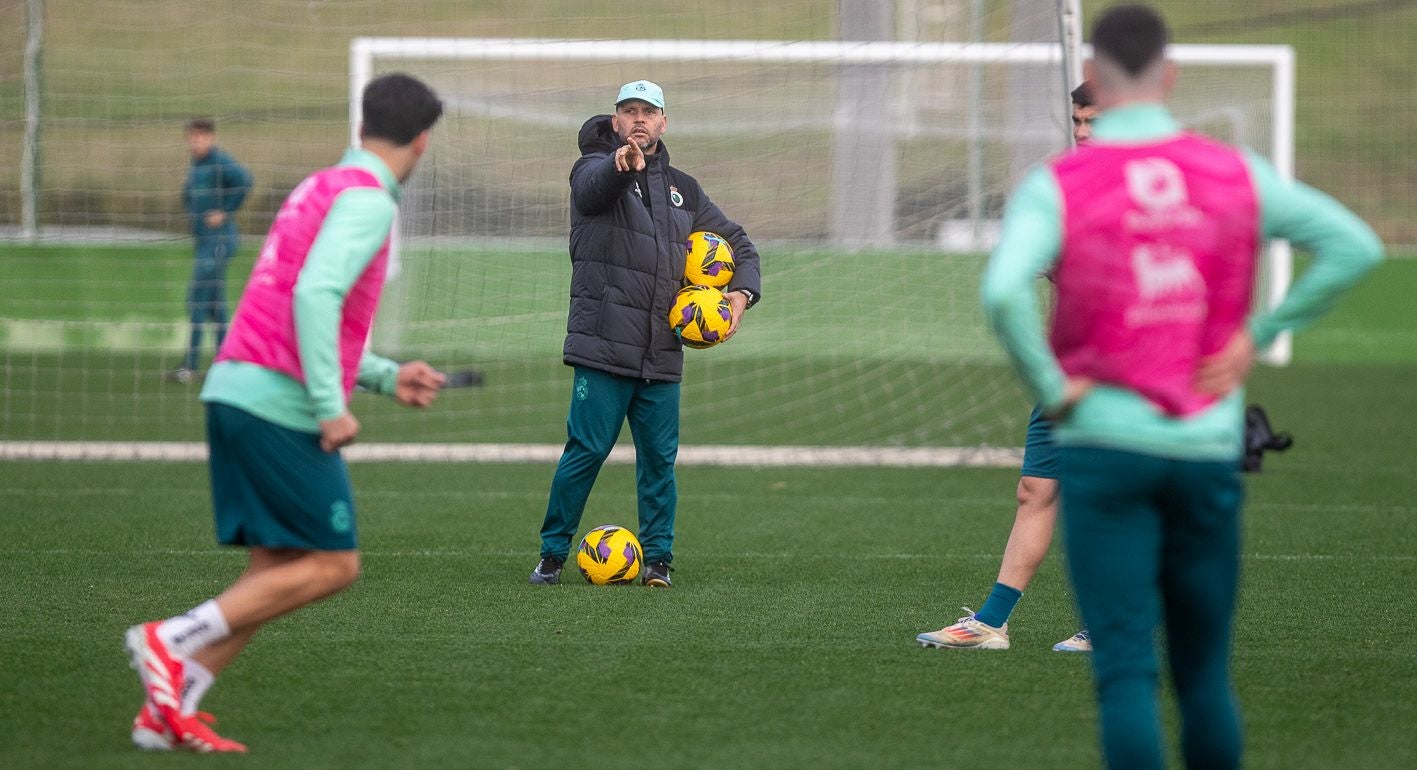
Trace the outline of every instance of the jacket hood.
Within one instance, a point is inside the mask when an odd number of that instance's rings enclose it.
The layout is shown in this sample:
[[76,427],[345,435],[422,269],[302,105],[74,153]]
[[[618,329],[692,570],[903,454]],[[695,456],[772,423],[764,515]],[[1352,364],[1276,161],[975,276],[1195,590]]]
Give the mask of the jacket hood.
[[[592,117],[585,121],[579,132],[578,139],[579,148],[582,154],[603,153],[613,153],[624,143],[611,127],[611,115],[601,114]],[[651,157],[663,156],[666,163],[668,156],[667,149],[661,139],[654,156],[647,156],[647,160]]]

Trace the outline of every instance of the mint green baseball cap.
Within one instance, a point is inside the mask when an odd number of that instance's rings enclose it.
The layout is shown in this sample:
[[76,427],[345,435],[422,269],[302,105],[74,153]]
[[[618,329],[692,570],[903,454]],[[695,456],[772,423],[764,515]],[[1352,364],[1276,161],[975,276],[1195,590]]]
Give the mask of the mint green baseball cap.
[[647,80],[638,80],[626,84],[621,87],[615,103],[617,107],[625,101],[634,99],[646,102],[662,110],[666,109],[663,91],[659,85]]

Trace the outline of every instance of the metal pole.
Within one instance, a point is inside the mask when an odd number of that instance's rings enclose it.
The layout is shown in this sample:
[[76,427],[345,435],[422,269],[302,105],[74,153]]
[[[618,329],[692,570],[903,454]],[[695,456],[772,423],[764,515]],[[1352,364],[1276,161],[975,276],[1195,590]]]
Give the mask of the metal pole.
[[356,38],[351,43],[349,69],[349,112],[350,146],[357,147],[360,143],[360,126],[362,119],[362,93],[364,88],[372,78],[372,48],[369,40],[365,38]]
[[[839,64],[833,139],[833,206],[829,232],[834,243],[850,248],[889,246],[893,242],[897,176],[894,127],[882,126],[879,117],[892,114],[891,99],[894,68],[889,61],[878,64]],[[883,0],[839,0],[841,44],[888,43],[894,33],[894,3]]]
[[[970,65],[968,88],[968,102],[970,106],[967,118],[967,128],[969,140],[967,159],[967,196],[968,214],[971,225],[971,249],[982,249],[983,189],[982,65],[976,61]],[[984,30],[984,0],[971,0],[970,43],[983,42]]]
[[25,9],[26,29],[26,40],[24,52],[24,66],[25,120],[20,168],[21,200],[21,238],[34,242],[39,236],[38,215],[40,134],[42,26],[44,13],[43,0],[27,0]]
[[[1274,131],[1274,145],[1272,149],[1272,161],[1281,178],[1290,179],[1294,178],[1295,152],[1294,127],[1295,105],[1295,63],[1293,49],[1285,47],[1278,58],[1272,92]],[[1266,307],[1272,308],[1278,305],[1287,294],[1292,280],[1293,262],[1290,244],[1286,241],[1276,241],[1270,244],[1269,255]],[[1287,332],[1280,335],[1262,355],[1263,361],[1276,366],[1288,365],[1292,359],[1292,334]]]
[[1064,93],[1064,115],[1069,117],[1063,121],[1065,136],[1065,147],[1071,147],[1073,142],[1071,120],[1072,108],[1070,92],[1082,83],[1081,30],[1081,9],[1080,0],[1058,0],[1058,14],[1060,41],[1063,56],[1061,73]]

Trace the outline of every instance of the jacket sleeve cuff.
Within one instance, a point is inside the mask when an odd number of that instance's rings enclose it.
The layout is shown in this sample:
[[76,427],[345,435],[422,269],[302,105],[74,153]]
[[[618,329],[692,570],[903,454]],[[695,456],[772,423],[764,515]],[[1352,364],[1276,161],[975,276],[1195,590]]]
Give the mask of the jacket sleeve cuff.
[[758,292],[746,287],[730,287],[727,293],[740,292],[747,296],[748,300],[745,307],[750,308],[757,304],[761,297]]

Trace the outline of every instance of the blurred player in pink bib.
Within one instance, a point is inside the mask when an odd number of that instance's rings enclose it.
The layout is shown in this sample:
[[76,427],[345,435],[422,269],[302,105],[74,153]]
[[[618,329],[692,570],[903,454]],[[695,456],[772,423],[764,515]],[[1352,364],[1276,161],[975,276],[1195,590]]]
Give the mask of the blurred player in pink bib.
[[245,571],[224,592],[183,614],[130,627],[125,641],[147,697],[132,725],[132,742],[147,750],[183,749],[200,752],[246,752],[246,746],[216,734],[198,704],[209,687],[266,622],[344,590],[356,580],[360,566],[352,490],[339,449],[355,440],[360,428],[347,403],[356,383],[416,408],[432,403],[445,377],[421,361],[401,365],[365,351],[384,281],[390,235],[402,186],[426,150],[431,127],[442,114],[442,103],[425,84],[407,75],[393,74],[374,79],[364,90],[360,148],[351,148],[337,165],[309,176],[290,193],[274,221],[200,398],[206,404],[209,463],[218,543],[246,548],[250,556]]
[[[1229,650],[1239,566],[1243,384],[1256,351],[1283,331],[1308,324],[1382,259],[1382,246],[1370,228],[1329,196],[1280,176],[1259,156],[1183,132],[1164,106],[1176,73],[1165,55],[1169,34],[1159,15],[1142,5],[1109,8],[1094,26],[1087,76],[1100,111],[1089,143],[1028,175],[1009,201],[1000,243],[991,258],[982,287],[986,310],[1009,355],[1046,414],[1056,418],[1055,439],[1060,448],[1063,527],[1070,571],[1082,620],[1091,633],[1104,756],[1111,768],[1161,768],[1164,762],[1157,694],[1156,629],[1163,626],[1183,725],[1181,746],[1189,767],[1232,768],[1241,763],[1240,711],[1230,683]],[[1250,316],[1256,255],[1267,238],[1284,238],[1315,254],[1314,264],[1275,310]],[[1050,269],[1057,280],[1057,299],[1048,342],[1035,305],[1032,280]]]

